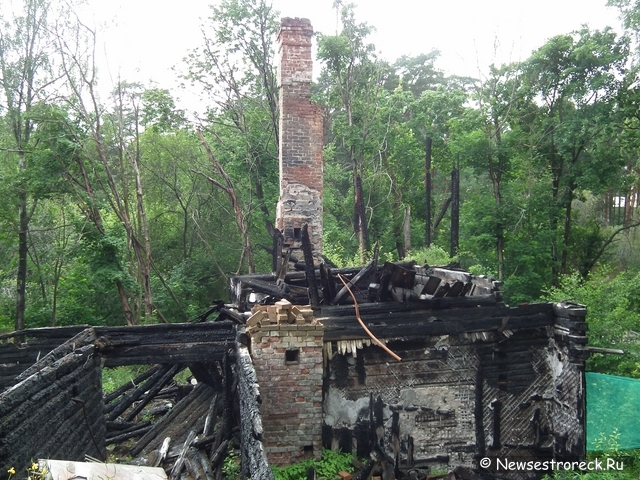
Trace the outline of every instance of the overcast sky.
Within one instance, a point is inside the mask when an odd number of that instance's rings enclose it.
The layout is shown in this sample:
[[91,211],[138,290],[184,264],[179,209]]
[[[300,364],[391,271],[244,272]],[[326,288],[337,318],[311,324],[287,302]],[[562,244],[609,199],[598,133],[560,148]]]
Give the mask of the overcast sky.
[[[620,27],[616,9],[605,6],[606,0],[450,0],[437,2],[428,0],[355,0],[357,20],[369,23],[377,29],[371,39],[384,59],[391,61],[402,55],[415,55],[437,49],[442,53],[438,66],[450,74],[477,76],[490,65],[522,60],[552,36],[573,31],[585,24],[592,28]],[[172,89],[175,97],[186,97],[184,93],[174,90],[176,83],[172,67],[180,63],[189,50],[201,43],[201,21],[210,15],[209,5],[219,0],[183,0],[164,4],[149,0],[89,0],[97,22],[106,28],[98,46],[101,66],[101,87],[106,88],[120,78],[130,81],[156,81],[160,87]],[[274,8],[284,17],[310,18],[315,31],[333,35],[336,30],[336,14],[332,8],[333,0],[273,0]]]

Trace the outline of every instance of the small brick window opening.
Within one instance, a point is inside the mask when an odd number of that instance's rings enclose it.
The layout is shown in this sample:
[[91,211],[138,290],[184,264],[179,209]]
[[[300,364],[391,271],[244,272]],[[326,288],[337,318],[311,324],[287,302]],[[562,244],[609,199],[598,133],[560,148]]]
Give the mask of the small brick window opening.
[[298,349],[288,349],[286,350],[285,351],[285,362],[288,363],[297,363],[299,362],[299,358],[300,350]]

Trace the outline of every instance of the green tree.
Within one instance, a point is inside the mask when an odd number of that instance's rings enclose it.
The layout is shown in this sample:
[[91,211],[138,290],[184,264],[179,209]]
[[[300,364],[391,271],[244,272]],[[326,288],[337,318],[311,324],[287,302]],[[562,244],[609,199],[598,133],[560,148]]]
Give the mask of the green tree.
[[16,173],[12,182],[17,213],[17,220],[16,224],[18,256],[16,284],[15,330],[24,329],[25,323],[27,268],[29,248],[29,224],[37,205],[37,199],[29,183],[33,148],[32,135],[37,122],[33,114],[37,103],[46,99],[57,79],[52,63],[51,40],[50,30],[51,26],[50,15],[55,15],[52,2],[45,0],[26,0],[13,12],[13,4],[4,2],[0,7],[0,85],[3,96],[4,119],[8,124],[11,135],[11,142],[4,151],[5,161],[16,162]]
[[339,161],[351,170],[353,209],[353,229],[356,235],[360,251],[364,253],[369,249],[368,231],[362,182],[366,167],[365,160],[368,156],[369,138],[371,125],[375,120],[382,88],[381,63],[375,58],[375,47],[367,42],[367,37],[374,29],[365,23],[357,23],[353,4],[343,5],[339,2],[334,2],[334,8],[339,9],[342,28],[341,34],[333,36],[318,35],[318,57],[324,64],[321,74],[321,87],[324,91],[322,103],[330,109],[334,148]]
[[[530,100],[536,107],[534,114],[523,118],[532,134],[531,141],[537,157],[545,162],[551,175],[551,196],[550,231],[554,239],[552,245],[552,269],[554,281],[558,280],[558,275],[568,271],[568,251],[571,239],[573,201],[579,188],[597,188],[596,184],[588,184],[587,179],[602,182],[620,170],[618,164],[609,164],[607,170],[594,154],[594,148],[599,138],[606,130],[615,111],[615,101],[628,58],[628,39],[624,37],[618,39],[612,30],[594,31],[583,29],[571,35],[560,35],[552,38],[542,47],[534,52],[524,66],[524,79]],[[592,168],[600,169],[600,175],[587,175]]]

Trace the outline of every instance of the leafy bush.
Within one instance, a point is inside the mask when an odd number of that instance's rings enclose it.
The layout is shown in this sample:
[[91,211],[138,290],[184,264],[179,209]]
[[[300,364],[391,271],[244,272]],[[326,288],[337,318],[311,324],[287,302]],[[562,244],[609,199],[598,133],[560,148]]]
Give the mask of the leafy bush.
[[355,470],[352,465],[353,455],[327,449],[323,449],[321,460],[311,459],[307,459],[292,465],[281,467],[272,467],[276,480],[298,480],[306,477],[309,468],[314,468],[317,474],[317,478],[330,480],[336,478],[340,471],[345,471],[351,473]]
[[549,301],[571,300],[583,304],[587,307],[588,337],[590,345],[599,347],[621,349],[625,351],[625,356],[596,354],[592,354],[587,364],[588,370],[601,373],[640,378],[640,272],[625,271],[616,275],[605,269],[594,272],[585,280],[577,273],[563,277],[559,287],[548,289],[543,298]]

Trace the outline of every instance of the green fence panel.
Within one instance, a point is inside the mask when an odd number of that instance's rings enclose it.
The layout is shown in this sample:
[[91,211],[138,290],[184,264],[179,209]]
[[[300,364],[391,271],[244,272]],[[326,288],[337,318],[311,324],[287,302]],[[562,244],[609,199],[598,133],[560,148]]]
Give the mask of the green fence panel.
[[614,446],[621,450],[640,448],[640,380],[630,378],[587,372],[586,374],[587,450],[605,450]]

